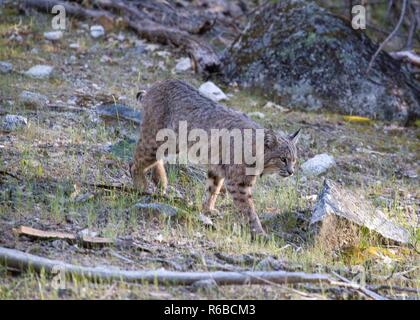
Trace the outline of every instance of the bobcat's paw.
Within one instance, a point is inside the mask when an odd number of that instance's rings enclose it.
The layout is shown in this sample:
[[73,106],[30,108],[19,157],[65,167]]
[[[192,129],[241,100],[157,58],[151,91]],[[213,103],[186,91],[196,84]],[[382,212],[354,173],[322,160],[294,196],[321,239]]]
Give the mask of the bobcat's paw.
[[205,214],[206,214],[213,217],[221,217],[223,215],[218,209],[212,208],[203,208],[202,212]]
[[261,240],[265,242],[269,241],[271,237],[264,231],[260,225],[256,226],[251,226],[251,238],[254,242],[255,241]]

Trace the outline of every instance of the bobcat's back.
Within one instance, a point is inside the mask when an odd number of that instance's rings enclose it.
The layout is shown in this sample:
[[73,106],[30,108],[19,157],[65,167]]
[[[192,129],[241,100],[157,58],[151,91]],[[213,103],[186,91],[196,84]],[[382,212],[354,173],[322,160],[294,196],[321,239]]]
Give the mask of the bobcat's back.
[[177,129],[180,121],[187,121],[188,129],[199,128],[208,131],[211,129],[216,129],[251,128],[255,129],[260,127],[245,115],[232,109],[227,108],[214,102],[201,94],[194,88],[185,82],[180,80],[166,80],[154,84],[146,93],[142,99],[144,110],[144,122],[142,126],[164,128]]

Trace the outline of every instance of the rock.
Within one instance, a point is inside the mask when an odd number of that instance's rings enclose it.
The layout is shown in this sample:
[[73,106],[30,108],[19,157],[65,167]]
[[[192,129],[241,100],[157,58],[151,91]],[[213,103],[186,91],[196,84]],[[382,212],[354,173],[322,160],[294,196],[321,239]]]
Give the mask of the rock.
[[164,216],[168,217],[172,217],[176,216],[177,212],[177,209],[171,206],[165,204],[155,203],[135,203],[134,208],[138,209],[142,209],[156,213],[158,213]]
[[103,63],[112,63],[113,61],[113,60],[110,56],[106,55],[102,55],[101,59],[100,57],[100,62]]
[[19,130],[27,126],[28,122],[27,118],[17,115],[7,115],[3,117],[2,116],[0,123],[0,128],[2,131],[9,132]]
[[4,61],[0,61],[0,73],[6,74],[7,73],[11,72],[13,68],[12,64]]
[[44,38],[47,40],[51,41],[55,41],[60,40],[63,36],[63,32],[61,31],[53,31],[49,32],[44,32]]
[[207,280],[202,280],[196,281],[191,285],[190,289],[193,291],[201,291],[210,292],[216,290],[217,290],[218,287],[216,281],[213,279],[205,279]]
[[67,250],[68,250],[70,245],[69,244],[67,241],[61,240],[55,240],[51,242],[51,245],[56,249],[60,251]]
[[385,238],[404,243],[408,243],[410,239],[410,233],[405,229],[394,222],[387,218],[383,212],[375,208],[366,200],[361,196],[354,194],[342,189],[338,185],[331,181],[326,179],[318,196],[318,200],[313,209],[310,225],[315,236],[315,240],[320,242],[323,247],[334,250],[359,244],[360,227],[365,227],[379,234]]
[[24,106],[29,107],[33,107],[38,108],[42,107],[48,103],[48,98],[44,95],[41,94],[28,91],[23,91],[19,96],[19,102],[21,102]]
[[148,44],[145,46],[145,50],[149,52],[153,52],[157,50],[159,47],[160,49],[160,45],[156,44]]
[[105,31],[103,27],[100,25],[94,25],[90,27],[90,33],[92,37],[96,39],[97,38],[101,37],[105,35]]
[[44,78],[49,77],[52,72],[54,68],[52,66],[44,65],[35,65],[25,72],[26,75],[31,77],[38,78]]
[[77,233],[78,236],[83,238],[84,237],[91,237],[93,238],[98,236],[98,232],[90,230],[91,229],[87,228],[82,230]]
[[156,55],[163,58],[169,57],[171,55],[170,52],[169,52],[165,50],[161,51],[156,52]]
[[117,119],[123,119],[131,121],[139,125],[141,121],[141,112],[122,104],[103,104],[96,107],[96,111],[98,115],[103,117]]
[[277,260],[272,257],[267,257],[258,262],[254,269],[260,271],[275,271],[283,269],[284,265],[282,262]]
[[282,0],[269,5],[252,16],[244,31],[226,52],[224,59],[224,71],[227,82],[237,82],[241,87],[262,92],[273,100],[303,110],[326,110],[343,114],[350,114],[400,122],[405,124],[410,118],[414,119],[420,115],[420,90],[412,75],[408,74],[399,62],[390,57],[385,51],[380,52],[367,77],[366,72],[370,60],[377,48],[376,44],[369,39],[365,32],[353,30],[350,23],[320,7],[315,1],[297,0]]
[[182,58],[178,60],[176,65],[175,67],[175,71],[178,72],[184,72],[189,70],[192,69],[192,66],[190,58]]
[[227,100],[228,98],[219,87],[216,86],[213,82],[209,81],[204,83],[199,87],[199,92],[208,98],[216,102],[223,100]]
[[301,165],[301,168],[305,176],[317,176],[323,173],[336,164],[334,158],[330,156],[327,154],[319,154],[308,160]]
[[264,119],[265,117],[265,115],[261,112],[251,112],[247,114],[250,117],[254,117],[260,119]]
[[270,101],[269,101],[262,107],[265,108],[272,108],[277,110],[281,112],[285,112],[289,110],[288,109],[272,102]]
[[80,49],[80,45],[77,43],[71,43],[70,45],[69,43],[69,48],[72,49],[76,50]]
[[213,226],[213,223],[211,219],[202,213],[200,211],[199,217],[198,215],[198,220],[205,226]]

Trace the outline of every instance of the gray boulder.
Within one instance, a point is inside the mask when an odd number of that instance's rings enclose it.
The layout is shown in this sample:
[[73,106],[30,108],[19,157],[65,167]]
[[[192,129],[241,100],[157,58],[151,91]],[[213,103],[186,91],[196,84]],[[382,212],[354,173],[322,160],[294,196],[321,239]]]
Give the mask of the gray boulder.
[[361,115],[384,120],[391,120],[404,124],[410,119],[416,118],[420,113],[420,93],[419,86],[412,77],[402,69],[401,64],[384,51],[379,54],[367,76],[366,72],[369,62],[377,47],[362,31],[353,30],[348,22],[318,6],[315,2],[304,0],[282,0],[264,8],[252,18],[242,34],[227,51],[224,57],[225,75],[228,81],[235,81],[244,88],[250,88],[262,93],[275,102],[298,109],[311,111],[326,110],[343,114]]
[[13,68],[12,64],[4,61],[0,61],[0,73],[6,74],[7,73],[11,72]]
[[302,171],[305,176],[317,176],[325,172],[330,168],[336,165],[334,158],[324,153],[325,154],[321,154],[317,155],[303,163],[301,166]]
[[3,131],[10,132],[18,130],[23,128],[27,126],[28,122],[27,118],[17,115],[7,115],[1,118],[0,119],[0,130]]
[[24,106],[29,107],[39,108],[44,106],[44,105],[48,103],[48,98],[44,95],[37,93],[28,91],[24,91],[19,95],[18,99]]
[[25,72],[25,75],[35,78],[46,78],[50,76],[53,70],[53,68],[52,66],[44,65],[35,65]]
[[56,41],[60,40],[63,36],[63,32],[61,31],[52,31],[48,32],[44,32],[44,38],[47,40],[52,41]]

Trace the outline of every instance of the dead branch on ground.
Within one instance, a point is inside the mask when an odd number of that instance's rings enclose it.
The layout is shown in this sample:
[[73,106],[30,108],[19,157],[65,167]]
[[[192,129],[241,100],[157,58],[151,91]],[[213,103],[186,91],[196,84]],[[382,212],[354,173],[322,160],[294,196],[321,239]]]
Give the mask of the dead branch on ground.
[[40,11],[50,13],[51,8],[55,5],[61,5],[66,9],[66,14],[80,18],[97,20],[102,19],[106,19],[110,24],[114,25],[118,19],[122,20],[129,28],[133,30],[140,36],[150,41],[165,44],[171,44],[185,50],[191,57],[195,63],[198,72],[210,73],[219,71],[221,64],[219,57],[212,47],[207,43],[195,36],[174,26],[170,27],[159,23],[150,19],[131,5],[124,1],[120,0],[104,0],[100,1],[101,6],[105,8],[111,8],[120,10],[123,14],[121,19],[115,14],[103,9],[93,9],[85,8],[76,3],[70,3],[66,1],[46,0],[24,0],[23,3],[28,7],[34,8]]
[[112,280],[139,283],[156,283],[164,285],[190,285],[198,281],[212,279],[219,285],[239,285],[262,284],[269,284],[273,283],[280,284],[313,283],[331,283],[330,275],[322,274],[309,274],[301,272],[291,272],[279,271],[261,272],[257,271],[231,272],[218,271],[214,272],[177,272],[162,270],[137,271],[121,270],[111,267],[86,267],[70,264],[60,261],[41,257],[13,249],[0,247],[0,264],[4,265],[8,268],[12,268],[22,271],[31,270],[37,272],[45,272],[49,274],[58,270],[69,276],[81,276],[93,281],[102,280],[108,281]]

